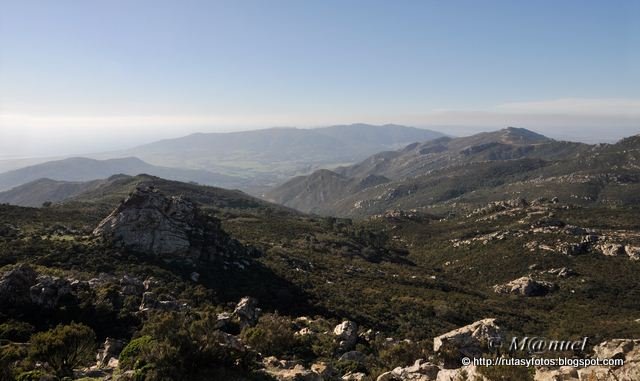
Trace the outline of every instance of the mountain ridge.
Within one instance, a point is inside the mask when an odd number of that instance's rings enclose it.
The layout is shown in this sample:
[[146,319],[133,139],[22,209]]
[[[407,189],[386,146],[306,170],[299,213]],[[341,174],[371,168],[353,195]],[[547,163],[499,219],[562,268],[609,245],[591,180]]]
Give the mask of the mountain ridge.
[[[560,194],[571,188],[574,192],[566,196],[596,200],[595,189],[624,192],[620,199],[632,199],[631,187],[620,187],[612,180],[597,180],[597,178],[614,178],[599,161],[606,157],[622,181],[634,183],[635,179],[634,169],[624,167],[633,162],[632,151],[620,150],[621,144],[631,146],[637,141],[632,137],[613,145],[591,145],[553,140],[526,129],[508,128],[496,131],[458,138],[442,138],[423,143],[413,143],[400,150],[378,153],[354,165],[336,168],[333,172],[341,177],[340,182],[322,182],[318,173],[284,183],[265,194],[266,199],[307,212],[345,216],[365,216],[383,212],[389,208],[409,209],[419,207],[425,208],[459,199],[465,200],[473,194],[486,194],[477,201],[485,203],[492,192],[525,193],[534,198],[536,190],[547,195],[554,186],[552,182],[574,174],[557,187]],[[368,176],[379,176],[390,181],[375,182],[369,187],[356,188],[355,184]],[[585,178],[582,189],[576,185],[578,173]],[[532,183],[537,178],[546,179],[547,183]],[[528,182],[536,185],[527,190]]]

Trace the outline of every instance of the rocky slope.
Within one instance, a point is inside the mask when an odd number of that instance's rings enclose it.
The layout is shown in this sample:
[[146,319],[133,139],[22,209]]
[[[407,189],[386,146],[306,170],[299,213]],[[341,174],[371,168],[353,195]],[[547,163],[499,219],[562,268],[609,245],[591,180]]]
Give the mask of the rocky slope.
[[444,138],[425,143],[412,144],[401,150],[377,154],[356,165],[339,168],[332,172],[324,171],[294,179],[274,189],[266,195],[267,199],[305,211],[326,214],[358,217],[381,213],[389,209],[404,209],[441,207],[444,203],[449,210],[454,204],[470,208],[494,200],[516,195],[529,198],[557,195],[573,198],[577,202],[587,203],[600,202],[636,202],[640,172],[637,164],[640,153],[637,139],[631,138],[612,145],[590,145],[555,141],[522,129],[509,128],[495,132],[454,139]]

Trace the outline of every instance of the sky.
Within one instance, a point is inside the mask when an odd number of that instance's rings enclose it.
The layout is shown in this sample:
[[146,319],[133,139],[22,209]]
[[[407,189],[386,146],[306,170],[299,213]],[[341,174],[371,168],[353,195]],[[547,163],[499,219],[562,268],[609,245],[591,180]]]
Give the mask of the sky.
[[0,158],[56,155],[103,151],[196,132],[232,131],[279,126],[307,127],[361,122],[405,124],[460,135],[512,126],[524,127],[558,138],[586,141],[609,141],[640,132],[640,1],[492,1],[260,0],[251,1],[139,0],[0,0]]

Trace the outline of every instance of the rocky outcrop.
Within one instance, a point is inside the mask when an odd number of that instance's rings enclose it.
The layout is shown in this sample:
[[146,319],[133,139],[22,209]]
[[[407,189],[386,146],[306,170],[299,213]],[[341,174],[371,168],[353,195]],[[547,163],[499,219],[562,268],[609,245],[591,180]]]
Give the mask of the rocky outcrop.
[[31,303],[30,289],[36,282],[37,274],[29,265],[20,265],[19,266],[5,273],[0,280],[0,306],[18,305]]
[[604,380],[629,381],[635,381],[640,380],[640,340],[624,339],[613,339],[615,340],[606,341],[598,345],[593,348],[593,358],[606,359],[619,359],[624,360],[624,365],[618,366],[591,366],[577,369],[572,367],[562,367],[557,369],[537,368],[535,376],[535,381],[554,381],[558,380],[571,381]]
[[525,276],[501,285],[495,285],[493,288],[495,293],[502,294],[510,294],[528,297],[543,296],[557,289],[556,285],[550,282],[542,281],[538,281]]
[[141,305],[140,304],[139,310],[142,312],[146,312],[151,310],[170,311],[176,311],[181,310],[187,308],[186,304],[181,303],[175,300],[160,297],[153,292],[148,291],[143,293]]
[[235,308],[233,314],[239,321],[240,327],[242,328],[255,325],[257,322],[261,312],[259,308],[257,308],[258,304],[257,299],[250,297],[243,297],[238,303]]
[[351,321],[343,321],[334,328],[334,334],[339,341],[340,347],[343,350],[348,350],[352,348],[356,343],[358,338],[358,328],[356,323]]
[[55,307],[61,298],[71,293],[71,288],[69,280],[43,275],[37,277],[37,283],[30,288],[30,296],[32,303],[33,303],[44,308],[51,309]]
[[167,197],[153,187],[137,189],[97,226],[93,234],[132,251],[157,256],[165,256],[186,255],[193,258],[208,260],[220,255],[229,256],[235,254],[245,253],[244,247],[230,237],[222,230],[219,220],[202,212],[192,201],[179,196]]
[[434,346],[433,348],[435,352],[449,351],[457,352],[460,356],[475,357],[480,356],[490,342],[499,342],[503,340],[503,334],[502,330],[496,323],[494,318],[487,318],[444,334],[434,338]]
[[600,251],[603,255],[610,256],[615,256],[624,255],[625,253],[625,249],[623,245],[614,243],[605,243],[596,246],[596,249]]
[[118,357],[123,348],[125,343],[121,340],[116,339],[112,338],[107,338],[104,343],[102,347],[98,352],[96,358],[98,368],[109,367],[113,367],[118,364]]

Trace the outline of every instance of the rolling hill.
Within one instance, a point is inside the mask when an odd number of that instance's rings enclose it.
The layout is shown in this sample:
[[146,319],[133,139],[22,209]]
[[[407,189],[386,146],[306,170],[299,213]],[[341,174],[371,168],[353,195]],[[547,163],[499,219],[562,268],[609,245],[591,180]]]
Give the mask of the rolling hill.
[[[149,164],[135,157],[130,157],[115,159],[99,160],[78,157],[46,162],[6,172],[0,174],[0,190],[7,190],[37,180],[45,178],[58,181],[82,182],[107,178],[116,174],[136,175],[143,173],[154,175],[169,179],[183,181],[190,181],[210,185],[216,185],[231,188],[236,188],[245,184],[244,180],[236,177],[214,173],[204,170],[196,170],[162,167]],[[52,187],[57,185],[51,183]],[[46,185],[44,182],[39,185]]]

